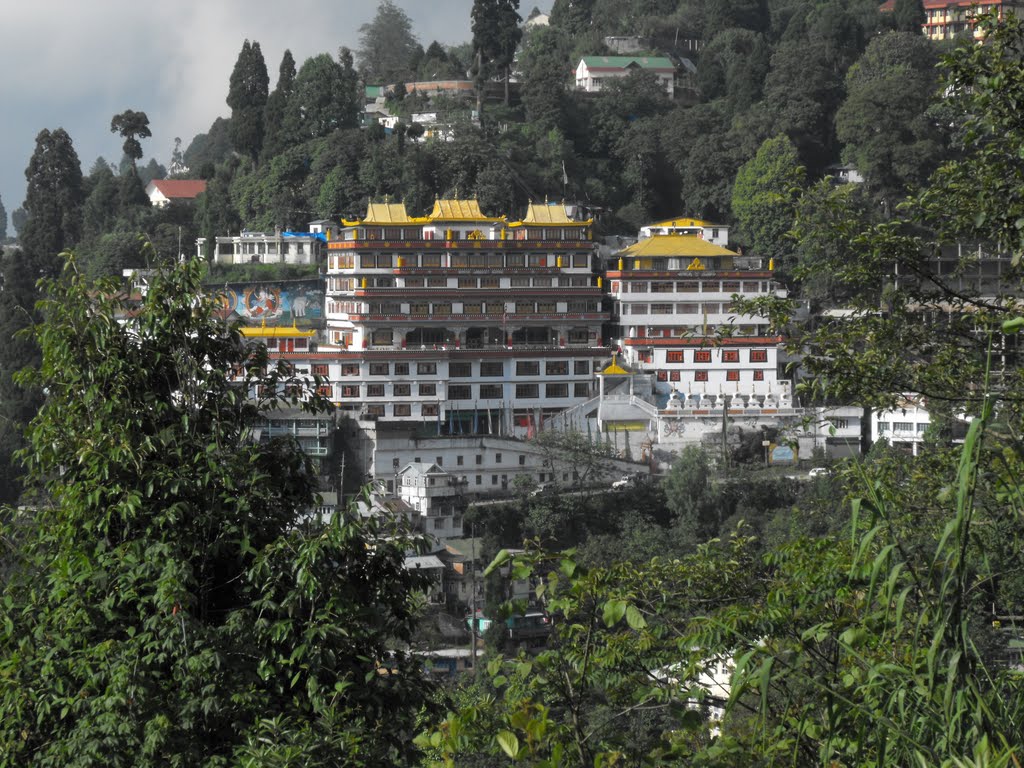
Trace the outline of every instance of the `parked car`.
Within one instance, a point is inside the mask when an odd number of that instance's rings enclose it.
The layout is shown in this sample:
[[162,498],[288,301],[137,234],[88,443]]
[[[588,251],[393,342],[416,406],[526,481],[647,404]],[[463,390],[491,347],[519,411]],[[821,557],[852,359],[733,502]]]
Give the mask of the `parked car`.
[[825,476],[829,475],[829,470],[824,467],[815,467],[809,470],[808,476],[812,478],[816,477]]
[[530,491],[530,497],[536,497],[546,493],[550,490],[553,490],[556,485],[554,482],[544,482],[537,485],[534,489]]
[[626,475],[615,481],[611,485],[612,489],[623,489],[628,487],[633,484],[633,479],[630,475]]

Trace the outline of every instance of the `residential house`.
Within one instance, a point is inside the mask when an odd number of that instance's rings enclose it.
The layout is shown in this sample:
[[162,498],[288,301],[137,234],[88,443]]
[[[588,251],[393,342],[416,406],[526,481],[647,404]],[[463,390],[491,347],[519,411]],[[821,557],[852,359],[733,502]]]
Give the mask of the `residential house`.
[[154,179],[146,187],[146,193],[153,207],[166,207],[173,202],[190,204],[195,202],[198,195],[206,191],[207,183],[203,180],[169,179]]
[[577,89],[590,93],[600,92],[610,80],[624,77],[637,70],[653,73],[660,84],[664,87],[669,98],[673,98],[675,93],[675,74],[676,68],[668,57],[632,56],[588,56],[581,59],[575,68],[575,80]]

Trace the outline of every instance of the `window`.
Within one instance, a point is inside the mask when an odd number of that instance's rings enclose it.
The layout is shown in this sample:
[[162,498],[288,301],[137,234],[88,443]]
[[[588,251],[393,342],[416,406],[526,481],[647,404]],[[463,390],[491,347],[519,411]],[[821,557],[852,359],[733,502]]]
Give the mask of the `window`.
[[409,375],[409,363],[395,363],[394,373],[396,376],[405,375],[405,376]]
[[696,371],[695,374],[694,381],[699,382],[708,382],[708,371]]
[[535,361],[518,361],[516,365],[516,374],[520,376],[535,376],[540,375],[540,371],[539,362]]
[[520,454],[518,458],[520,467],[521,466],[525,466],[526,461],[526,458],[524,454]]
[[740,290],[740,281],[723,281],[721,285],[723,293],[738,293]]
[[536,384],[518,384],[516,387],[516,397],[524,399],[535,399],[539,397],[539,386]]
[[418,387],[418,394],[421,396],[436,396],[436,383],[420,383]]
[[739,363],[739,350],[722,350],[722,361],[728,363]]
[[[849,429],[849,419],[841,418],[834,418],[830,420],[832,425],[836,429]],[[918,431],[923,432],[926,425],[922,424],[918,424]]]
[[545,393],[547,398],[563,398],[568,397],[568,383],[554,383],[552,384],[546,384]]
[[394,396],[399,397],[407,397],[411,395],[411,385],[407,383],[403,383],[401,384],[394,384],[393,391]]
[[480,279],[480,288],[487,288],[491,289],[496,288],[500,288],[500,279],[496,277],[485,277]]
[[668,376],[667,371],[657,371],[656,377],[658,382],[664,382],[668,380]]
[[711,350],[696,350],[694,353],[694,363],[711,363]]
[[502,454],[500,453],[496,453],[495,456],[495,463],[499,464],[502,463]]
[[381,417],[385,416],[385,406],[381,404],[375,404],[373,405],[367,405],[366,410],[367,415],[375,417]]
[[472,373],[472,364],[468,362],[449,362],[449,376],[453,378],[460,378],[471,377]]
[[436,363],[432,362],[426,363],[417,363],[417,375],[436,375]]
[[443,466],[443,457],[441,456],[436,456],[435,461],[435,463],[439,466]]
[[680,371],[674,370],[669,372],[669,380],[674,382],[678,382],[681,380]]
[[496,486],[498,483],[498,476],[494,473],[491,477],[491,481],[493,486]]
[[[424,403],[421,407],[421,415],[435,417],[439,415],[439,406],[435,403]],[[400,406],[396,406],[397,409]]]
[[684,363],[684,352],[680,350],[671,350],[666,353],[666,362],[673,363]]
[[549,376],[559,376],[568,375],[568,361],[548,361],[545,365],[545,374]]
[[483,456],[479,454],[475,456],[475,464],[477,465],[481,465]]
[[482,483],[482,476],[480,475],[476,475],[475,478],[475,484],[477,485],[481,485]]
[[341,371],[341,376],[358,376],[360,371],[360,366],[357,364],[342,364]]
[[360,387],[357,385],[343,385],[341,389],[341,394],[342,398],[360,398]]
[[749,355],[749,361],[753,363],[756,362],[767,362],[768,359],[767,354],[767,350],[751,349]]
[[329,375],[329,366],[325,364],[314,364],[312,367],[312,371],[313,375],[321,376],[325,377]]
[[576,383],[574,386],[574,397],[589,397],[590,394],[589,389],[589,383]]
[[329,385],[323,385],[318,387],[316,391],[318,395],[329,398],[333,397],[333,386],[328,384]]
[[451,400],[468,400],[472,399],[472,387],[469,385],[449,385],[448,390],[448,398]]
[[384,397],[384,384],[367,384],[367,397]]
[[764,381],[764,370],[754,370],[753,373],[753,381]]
[[369,363],[369,374],[373,376],[388,376],[390,372],[388,363]]
[[499,384],[480,384],[480,399],[503,399],[503,385]]
[[880,433],[884,433],[888,432],[890,428],[890,424],[886,422],[879,422],[878,429]]
[[376,330],[372,332],[371,342],[373,346],[389,346],[393,344],[393,332],[390,330]]
[[500,377],[504,375],[504,366],[503,362],[485,361],[480,363],[480,377]]
[[587,360],[574,362],[574,374],[579,375],[586,375],[591,373],[591,361]]
[[406,403],[407,404],[395,404],[393,407],[394,417],[407,417],[411,416],[411,405]]
[[456,457],[457,462],[457,466],[463,466],[464,462],[464,458],[461,454]]
[[913,432],[913,424],[910,422],[893,422],[893,431],[898,432]]
[[739,381],[739,370],[731,370],[726,372],[726,381]]

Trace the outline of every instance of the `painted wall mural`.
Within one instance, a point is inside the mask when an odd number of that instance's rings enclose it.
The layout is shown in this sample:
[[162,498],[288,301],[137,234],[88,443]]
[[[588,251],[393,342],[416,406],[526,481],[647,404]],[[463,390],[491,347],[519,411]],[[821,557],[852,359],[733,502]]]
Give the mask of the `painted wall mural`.
[[320,280],[292,281],[279,284],[264,283],[242,284],[227,284],[217,289],[215,295],[221,317],[233,320],[240,320],[248,324],[258,324],[305,327],[319,325],[324,313],[324,290]]

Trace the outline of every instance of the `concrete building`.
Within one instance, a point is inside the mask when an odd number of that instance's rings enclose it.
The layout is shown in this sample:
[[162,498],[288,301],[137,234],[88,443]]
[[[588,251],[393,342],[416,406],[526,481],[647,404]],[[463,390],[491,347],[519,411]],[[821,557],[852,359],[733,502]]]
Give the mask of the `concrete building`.
[[581,58],[575,69],[575,83],[578,90],[590,93],[600,92],[610,80],[625,77],[634,71],[640,70],[653,73],[664,88],[669,98],[674,98],[676,68],[667,57],[634,56],[588,56]]

